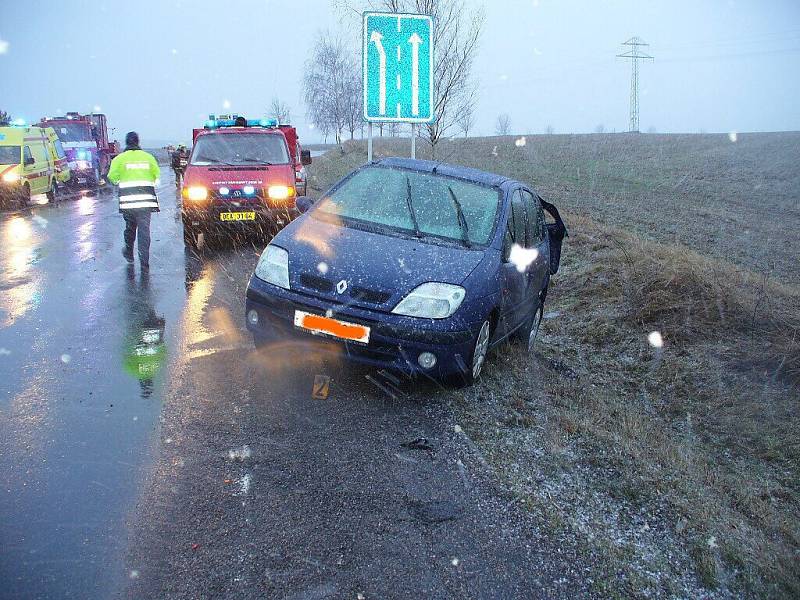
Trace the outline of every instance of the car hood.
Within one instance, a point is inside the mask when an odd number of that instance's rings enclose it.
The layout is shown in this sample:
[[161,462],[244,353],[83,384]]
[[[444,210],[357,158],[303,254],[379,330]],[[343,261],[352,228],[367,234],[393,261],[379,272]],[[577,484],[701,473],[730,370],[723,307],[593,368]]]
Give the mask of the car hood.
[[294,170],[292,164],[284,164],[280,165],[271,165],[235,166],[221,165],[209,166],[201,165],[188,165],[184,177],[184,185],[202,185],[212,189],[222,186],[236,188],[237,186],[252,185],[259,188],[263,188],[272,185],[285,185],[290,186],[294,185],[295,179]]
[[367,308],[391,309],[409,292],[420,284],[430,281],[461,284],[482,260],[485,251],[425,243],[414,239],[371,232],[330,223],[308,215],[295,221],[277,235],[272,243],[287,250],[289,254],[290,282],[291,288],[302,293]]

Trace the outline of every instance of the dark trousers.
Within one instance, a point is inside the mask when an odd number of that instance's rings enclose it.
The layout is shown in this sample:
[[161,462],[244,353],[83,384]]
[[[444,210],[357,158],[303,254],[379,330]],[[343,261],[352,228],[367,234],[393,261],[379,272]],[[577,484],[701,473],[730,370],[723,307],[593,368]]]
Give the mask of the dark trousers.
[[149,266],[150,228],[150,224],[152,211],[149,209],[132,209],[122,211],[126,226],[124,231],[125,251],[128,256],[133,257],[133,246],[138,234],[138,249],[140,264],[143,266]]

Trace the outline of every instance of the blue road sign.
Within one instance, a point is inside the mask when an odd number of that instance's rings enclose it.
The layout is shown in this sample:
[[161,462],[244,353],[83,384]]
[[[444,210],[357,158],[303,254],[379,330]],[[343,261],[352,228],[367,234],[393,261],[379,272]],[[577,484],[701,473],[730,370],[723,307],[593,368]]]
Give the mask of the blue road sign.
[[371,122],[394,122],[427,123],[433,119],[433,22],[430,16],[417,14],[383,13],[366,12],[363,16],[363,63],[364,119]]

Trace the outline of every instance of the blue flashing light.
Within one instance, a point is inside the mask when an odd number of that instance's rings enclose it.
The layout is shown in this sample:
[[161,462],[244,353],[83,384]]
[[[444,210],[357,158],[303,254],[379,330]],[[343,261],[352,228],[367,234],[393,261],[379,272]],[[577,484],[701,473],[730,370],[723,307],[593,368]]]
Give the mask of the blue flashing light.
[[219,188],[219,193],[224,196],[227,196],[230,192],[229,188],[224,186]]
[[[216,118],[215,115],[209,115],[210,118],[203,124],[206,129],[213,129],[225,127],[232,127],[236,126],[236,115],[233,115],[234,118]],[[260,119],[246,119],[246,126],[251,127],[273,128],[278,127],[278,121],[274,119],[269,119],[264,118]]]
[[77,154],[77,158],[81,160],[87,160],[89,157],[89,153],[86,151],[79,151]]
[[18,118],[11,121],[11,125],[14,126],[18,127],[22,127],[26,126],[26,122],[23,118]]
[[254,186],[250,185],[245,185],[242,189],[244,193],[244,194],[249,196],[254,194],[255,190]]

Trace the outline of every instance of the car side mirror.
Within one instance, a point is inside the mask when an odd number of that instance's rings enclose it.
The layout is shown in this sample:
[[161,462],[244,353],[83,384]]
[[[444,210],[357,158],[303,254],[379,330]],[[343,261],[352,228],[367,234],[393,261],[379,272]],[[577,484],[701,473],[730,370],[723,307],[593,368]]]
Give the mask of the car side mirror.
[[296,201],[296,208],[301,214],[307,212],[312,206],[315,200],[307,196],[299,196]]
[[26,166],[31,165],[35,163],[35,161],[34,157],[30,156],[31,157],[25,157],[24,161],[24,165]]
[[310,150],[301,150],[301,164],[305,166],[305,165],[309,165],[312,163],[312,159]]

